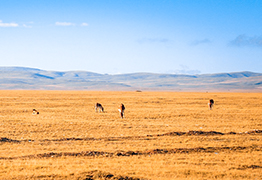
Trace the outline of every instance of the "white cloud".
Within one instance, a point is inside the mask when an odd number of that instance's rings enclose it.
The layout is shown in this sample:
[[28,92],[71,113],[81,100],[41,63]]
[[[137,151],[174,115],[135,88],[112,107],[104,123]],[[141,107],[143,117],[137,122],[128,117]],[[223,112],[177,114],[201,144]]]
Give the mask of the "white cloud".
[[81,26],[88,26],[88,24],[86,23],[82,23]]
[[194,70],[191,69],[187,66],[182,64],[178,65],[180,66],[180,69],[170,70],[165,73],[178,74],[182,74],[193,75],[200,74],[201,72],[201,71],[196,69]]
[[230,42],[231,45],[236,46],[251,46],[262,47],[262,36],[259,36],[249,37],[243,34],[238,36],[235,39]]
[[16,23],[3,23],[1,19],[0,22],[0,27],[17,27],[20,26]]
[[139,38],[138,43],[144,44],[142,43],[166,43],[170,42],[170,40],[166,38],[142,38],[144,39],[140,39]]
[[27,28],[31,28],[33,27],[25,24],[23,24],[23,27]]
[[76,25],[70,22],[56,22],[55,25],[58,26],[73,26]]
[[207,39],[200,40],[196,40],[191,43],[191,45],[196,46],[202,44],[208,44],[212,42],[210,40],[206,38]]

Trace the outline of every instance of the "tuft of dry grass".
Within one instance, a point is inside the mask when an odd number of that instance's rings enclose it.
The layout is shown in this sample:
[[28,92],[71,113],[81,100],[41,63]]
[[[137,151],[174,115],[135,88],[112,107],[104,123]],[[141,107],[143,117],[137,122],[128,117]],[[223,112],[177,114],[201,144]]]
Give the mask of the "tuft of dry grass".
[[[96,91],[0,91],[0,179],[150,179],[154,180],[181,179],[262,179],[262,115],[262,93],[210,93],[176,92],[138,92]],[[121,102],[126,106],[125,118],[121,119],[118,109]],[[97,102],[101,103],[105,109],[105,113],[96,113],[94,107]],[[209,110],[207,103],[211,98],[215,100],[214,110]],[[37,109],[40,113],[36,115],[31,114],[33,109]]]

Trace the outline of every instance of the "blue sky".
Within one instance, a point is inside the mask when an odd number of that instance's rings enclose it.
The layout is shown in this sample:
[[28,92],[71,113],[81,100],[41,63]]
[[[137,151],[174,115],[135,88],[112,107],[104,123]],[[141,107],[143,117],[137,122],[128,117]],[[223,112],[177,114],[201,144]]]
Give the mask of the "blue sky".
[[133,0],[0,0],[0,66],[21,66],[60,71],[81,70],[111,74],[141,72],[168,73],[197,74],[245,71],[262,72],[262,0],[256,0]]

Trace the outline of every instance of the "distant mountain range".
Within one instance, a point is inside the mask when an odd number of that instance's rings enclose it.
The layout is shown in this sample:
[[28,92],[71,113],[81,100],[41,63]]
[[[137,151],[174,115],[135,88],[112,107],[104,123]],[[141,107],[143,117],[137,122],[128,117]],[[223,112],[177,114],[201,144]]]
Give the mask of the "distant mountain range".
[[22,67],[0,67],[0,90],[13,90],[17,89],[30,90],[122,90],[131,91],[135,90],[140,91],[145,90],[168,91],[229,91],[236,92],[234,91],[262,92],[262,73],[256,73],[247,71],[241,72],[224,73],[191,75],[175,74],[140,73],[121,74],[115,75],[101,74],[85,71],[67,71],[63,72],[59,71],[48,71],[39,69]]

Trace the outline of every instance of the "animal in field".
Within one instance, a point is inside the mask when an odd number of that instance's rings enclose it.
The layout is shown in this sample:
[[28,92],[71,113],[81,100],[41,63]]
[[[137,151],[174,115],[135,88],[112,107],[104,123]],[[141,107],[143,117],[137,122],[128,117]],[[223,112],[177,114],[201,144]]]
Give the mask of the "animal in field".
[[210,99],[208,105],[209,109],[212,110],[214,104],[214,100],[212,99]]
[[120,109],[118,109],[120,113],[121,118],[124,118],[124,114],[125,108],[124,104],[121,104],[120,107]]
[[95,105],[95,111],[101,113],[99,112],[104,112],[104,109],[102,105],[103,104],[97,103]]
[[33,115],[40,114],[38,113],[40,112],[35,109],[33,109],[32,113]]

